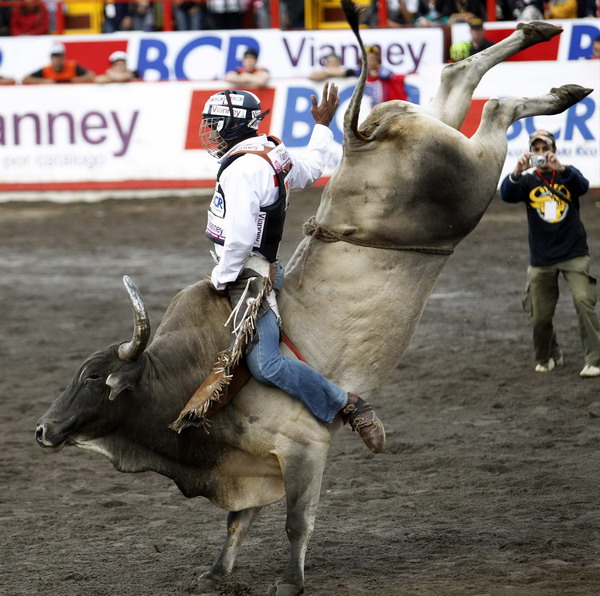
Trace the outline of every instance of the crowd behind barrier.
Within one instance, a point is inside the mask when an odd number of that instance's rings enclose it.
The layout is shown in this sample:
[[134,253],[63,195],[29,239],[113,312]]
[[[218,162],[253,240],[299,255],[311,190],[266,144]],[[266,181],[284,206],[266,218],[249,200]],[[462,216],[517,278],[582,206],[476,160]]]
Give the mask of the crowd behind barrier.
[[[349,38],[350,31],[302,30],[290,31],[271,29],[223,30],[207,32],[186,31],[167,33],[149,33],[117,32],[113,35],[73,35],[0,38],[0,85],[45,83],[150,81],[157,80],[223,80],[235,86],[267,86],[272,79],[297,76],[321,80],[334,76],[350,76],[360,70],[360,57],[356,47]],[[364,29],[363,36],[367,45],[375,45],[380,54],[380,66],[384,75],[383,80],[419,72],[423,66],[461,60],[507,37],[515,27],[515,22],[484,23],[481,19],[475,18],[469,22],[425,28],[411,27],[400,30],[394,28]],[[585,19],[552,21],[565,31],[551,42],[520,53],[513,59],[526,60],[576,60],[600,57],[600,19]],[[112,55],[121,51],[122,59],[113,63]],[[328,60],[338,64],[334,69],[327,66]],[[60,52],[54,52],[55,45],[63,48]],[[392,98],[405,98],[394,93]]]
[[[303,29],[306,25],[303,1],[283,0],[277,3],[266,0],[22,0],[0,0],[0,36],[63,34],[72,30],[109,33],[120,31],[178,31],[281,27],[285,29]],[[600,0],[389,0],[380,4],[375,0],[371,0],[370,7],[363,13],[362,24],[368,27],[424,27],[450,25],[476,18],[486,21],[497,21],[584,18],[600,16]]]

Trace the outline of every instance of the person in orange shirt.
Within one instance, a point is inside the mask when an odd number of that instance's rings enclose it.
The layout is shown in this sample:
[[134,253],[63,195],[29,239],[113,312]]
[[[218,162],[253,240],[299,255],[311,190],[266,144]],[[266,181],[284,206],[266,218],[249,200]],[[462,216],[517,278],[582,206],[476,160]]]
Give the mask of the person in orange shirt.
[[91,71],[84,68],[73,60],[67,60],[65,46],[60,43],[56,43],[52,46],[50,55],[51,63],[45,67],[25,77],[22,82],[25,84],[45,84],[68,83],[90,82],[94,80],[95,74]]

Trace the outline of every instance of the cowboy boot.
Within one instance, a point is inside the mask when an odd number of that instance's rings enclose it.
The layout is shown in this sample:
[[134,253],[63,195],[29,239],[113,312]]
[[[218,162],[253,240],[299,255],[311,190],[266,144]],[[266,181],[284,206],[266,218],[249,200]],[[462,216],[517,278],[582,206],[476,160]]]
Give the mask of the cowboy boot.
[[348,392],[348,401],[345,407],[340,412],[346,416],[353,430],[357,432],[363,441],[372,452],[377,453],[382,451],[385,445],[386,439],[385,431],[383,425],[371,406],[364,400],[358,396]]

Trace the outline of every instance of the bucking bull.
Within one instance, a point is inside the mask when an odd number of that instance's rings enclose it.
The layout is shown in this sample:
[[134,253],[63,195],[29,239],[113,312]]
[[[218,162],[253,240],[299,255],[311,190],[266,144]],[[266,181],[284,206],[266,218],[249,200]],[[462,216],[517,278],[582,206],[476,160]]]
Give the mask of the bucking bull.
[[[455,246],[475,227],[494,195],[507,151],[506,131],[515,120],[529,116],[560,113],[589,94],[592,90],[569,84],[540,97],[493,99],[486,103],[478,130],[470,140],[457,131],[466,115],[474,89],[488,69],[521,50],[560,34],[562,30],[543,22],[520,24],[511,36],[479,54],[443,69],[439,90],[427,108],[396,100],[376,106],[359,128],[358,115],[367,73],[362,71],[344,119],[344,156],[326,188],[316,216],[306,228],[306,236],[291,259],[280,303],[284,328],[308,362],[346,390],[368,397],[397,366],[410,341],[439,274]],[[186,497],[203,496],[228,511],[226,543],[216,561],[197,581],[197,591],[216,591],[219,581],[232,571],[239,547],[261,507],[287,498],[286,530],[291,546],[289,563],[275,589],[277,596],[300,594],[303,590],[305,553],[314,523],[330,439],[343,423],[338,419],[329,427],[318,422],[296,399],[250,380],[227,406],[212,416],[210,434],[194,428],[178,434],[168,428],[208,373],[217,353],[229,344],[229,331],[222,326],[230,311],[228,302],[211,291],[207,279],[185,289],[173,299],[151,343],[149,323],[141,297],[129,279],[125,281],[136,318],[132,340],[100,350],[83,362],[70,384],[37,423],[36,438],[41,447],[57,450],[67,444],[101,453],[121,472],[154,471],[172,479]],[[344,10],[358,40],[365,65],[366,55],[358,30],[358,10],[351,0],[343,0]]]

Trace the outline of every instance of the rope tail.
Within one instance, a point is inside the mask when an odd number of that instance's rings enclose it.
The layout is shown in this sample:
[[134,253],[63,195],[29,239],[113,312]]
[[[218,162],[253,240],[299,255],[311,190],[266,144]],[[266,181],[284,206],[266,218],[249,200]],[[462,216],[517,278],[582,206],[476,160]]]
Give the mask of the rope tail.
[[349,138],[352,134],[357,140],[364,141],[369,141],[373,139],[364,135],[358,130],[358,120],[361,102],[363,97],[368,72],[367,67],[367,57],[365,48],[359,30],[359,19],[362,9],[357,6],[352,0],[341,0],[342,5],[347,21],[351,28],[357,40],[361,52],[362,62],[362,66],[358,81],[353,93],[347,110],[344,117],[344,137]]

